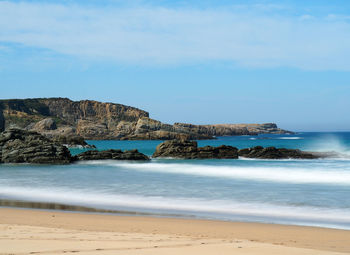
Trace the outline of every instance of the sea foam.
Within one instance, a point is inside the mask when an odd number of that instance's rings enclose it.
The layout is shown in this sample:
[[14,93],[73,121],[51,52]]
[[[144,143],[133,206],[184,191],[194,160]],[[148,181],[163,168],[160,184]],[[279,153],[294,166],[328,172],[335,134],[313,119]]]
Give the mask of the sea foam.
[[113,161],[106,161],[102,162],[92,161],[88,164],[103,164],[120,168],[136,171],[156,172],[160,173],[177,174],[223,178],[239,179],[261,181],[265,181],[285,183],[317,184],[338,185],[350,185],[350,172],[349,165],[344,165],[344,169],[340,166],[334,167],[332,169],[328,166],[326,170],[322,169],[322,166],[316,166],[305,168],[301,167],[265,166],[220,166],[195,164],[165,163],[121,163]]
[[72,189],[7,187],[0,187],[0,193],[2,197],[13,199],[18,199],[35,202],[51,202],[86,206],[104,209],[145,211],[145,209],[156,213],[181,213],[185,216],[195,214],[215,217],[216,214],[222,214],[229,219],[237,219],[243,216],[248,219],[252,216],[252,219],[268,220],[271,219],[283,222],[293,221],[294,223],[298,223],[298,221],[307,222],[312,225],[326,226],[334,225],[343,226],[350,226],[350,209],[344,209],[319,208],[315,207],[303,206],[298,207],[285,205],[286,206],[263,203],[247,203],[231,200],[215,200],[187,198],[152,196],[146,196],[122,194],[110,194],[102,192],[90,192]]

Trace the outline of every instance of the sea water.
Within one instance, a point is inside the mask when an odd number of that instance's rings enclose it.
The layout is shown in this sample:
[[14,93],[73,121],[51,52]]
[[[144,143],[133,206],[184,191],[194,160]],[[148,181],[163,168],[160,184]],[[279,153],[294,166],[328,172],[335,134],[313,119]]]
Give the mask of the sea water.
[[[110,160],[82,162],[70,165],[44,165],[6,164],[0,165],[0,199],[8,199],[38,202],[45,202],[84,206],[102,209],[179,216],[226,220],[306,225],[350,229],[350,133],[300,133],[295,135],[274,135],[219,137],[215,140],[198,141],[199,146],[211,145],[216,146],[224,144],[244,148],[258,145],[291,148],[314,151],[333,151],[338,153],[339,157],[326,159],[306,160],[254,160],[250,159],[200,160],[154,159],[149,162],[127,162]],[[148,155],[152,155],[156,146],[163,141],[88,141],[100,150],[114,148],[123,150],[136,148]],[[80,153],[81,149],[73,149],[72,154]]]

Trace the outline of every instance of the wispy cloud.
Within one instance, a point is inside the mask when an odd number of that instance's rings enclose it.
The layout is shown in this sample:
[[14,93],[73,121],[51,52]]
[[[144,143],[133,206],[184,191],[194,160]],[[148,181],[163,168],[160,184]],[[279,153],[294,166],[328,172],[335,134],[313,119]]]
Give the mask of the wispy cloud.
[[259,68],[274,67],[292,67],[310,70],[350,70],[350,25],[346,18],[314,17],[308,13],[298,16],[283,16],[278,13],[279,6],[251,6],[254,8],[244,8],[232,6],[230,8],[200,9],[187,7],[179,8],[140,5],[130,8],[126,6],[119,8],[115,6],[103,7],[90,7],[82,5],[14,2],[0,2],[0,42],[20,44],[24,46],[46,49],[65,55],[91,60],[113,61],[120,64],[143,65],[180,65],[186,63],[205,63],[213,61],[225,61],[234,65]]

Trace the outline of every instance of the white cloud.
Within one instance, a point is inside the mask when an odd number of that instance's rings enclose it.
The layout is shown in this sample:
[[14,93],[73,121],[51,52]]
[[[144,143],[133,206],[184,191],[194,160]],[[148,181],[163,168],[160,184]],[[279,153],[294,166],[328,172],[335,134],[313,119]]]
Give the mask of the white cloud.
[[91,60],[105,60],[125,64],[148,65],[175,65],[187,63],[200,63],[214,61],[228,61],[235,65],[260,68],[269,67],[293,67],[311,70],[350,70],[350,25],[345,19],[313,18],[307,14],[303,16],[291,16],[285,17],[264,12],[264,8],[245,9],[232,7],[227,9],[194,9],[188,8],[178,9],[140,6],[136,8],[98,7],[53,4],[0,2],[0,42],[21,44],[25,46],[43,48],[59,53]]

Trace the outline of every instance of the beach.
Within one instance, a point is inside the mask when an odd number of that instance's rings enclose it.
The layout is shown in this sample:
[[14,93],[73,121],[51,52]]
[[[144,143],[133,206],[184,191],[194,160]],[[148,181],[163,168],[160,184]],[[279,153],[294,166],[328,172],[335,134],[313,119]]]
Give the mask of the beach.
[[350,120],[347,110],[350,106],[350,42],[350,0],[327,1],[267,0],[233,1],[174,1],[18,0],[0,0],[0,213],[0,255],[53,255],[58,254],[103,255],[350,255]]
[[[345,157],[307,160],[222,159],[186,160],[169,158],[155,159],[145,162],[106,160],[93,160],[64,165],[36,164],[2,164],[0,168],[0,255],[45,254],[133,254],[137,255],[158,254],[172,255],[179,254],[223,255],[230,254],[265,255],[278,254],[295,255],[350,254],[350,203],[348,196],[350,189],[350,167],[349,163],[350,133],[334,134],[338,139],[327,139],[329,144],[338,140],[344,144],[336,150],[343,153]],[[320,142],[324,134],[306,133],[287,136],[283,135],[268,136],[260,141],[251,136],[237,137],[221,137],[215,140],[201,141],[201,146],[236,145],[241,148],[258,145],[297,148],[307,150],[324,149]],[[99,149],[120,148],[124,150],[136,148],[150,157],[159,141],[89,141]],[[76,154],[83,149],[76,149]]]
[[350,253],[350,231],[324,228],[270,224],[216,221],[206,220],[114,215],[26,209],[0,208],[0,254],[68,254],[72,253],[83,254],[172,254],[285,254],[345,254]]

